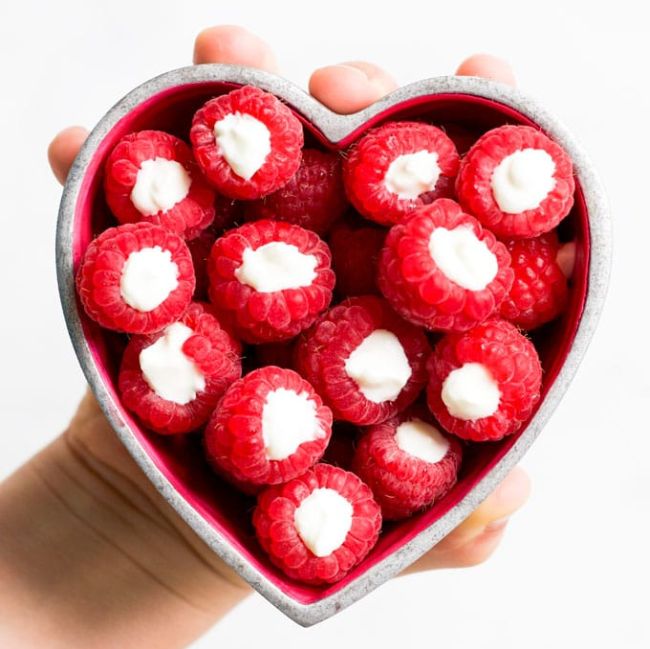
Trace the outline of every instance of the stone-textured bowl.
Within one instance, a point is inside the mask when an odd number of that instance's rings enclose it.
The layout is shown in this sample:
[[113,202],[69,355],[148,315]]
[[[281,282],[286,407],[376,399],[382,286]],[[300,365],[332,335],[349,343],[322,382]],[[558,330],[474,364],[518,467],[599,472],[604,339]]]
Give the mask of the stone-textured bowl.
[[[432,547],[475,509],[530,447],[568,387],[591,338],[604,300],[610,261],[609,215],[602,189],[585,155],[565,128],[534,101],[510,87],[477,78],[459,77],[432,78],[403,87],[364,110],[345,117],[333,113],[289,81],[260,71],[227,65],[202,65],[175,70],[148,81],[119,101],[99,122],[84,145],[69,174],[60,206],[56,245],[58,277],[61,299],[72,342],[86,378],[117,435],[158,490],[205,542],[260,593],[298,623],[308,626],[335,614],[405,568]],[[145,128],[163,129],[187,139],[192,114],[206,99],[243,84],[253,84],[279,96],[301,117],[309,144],[341,151],[370,126],[388,120],[421,117],[452,130],[477,133],[507,122],[536,125],[565,148],[574,161],[577,184],[576,205],[562,227],[577,241],[577,257],[570,307],[563,318],[534,335],[545,369],[542,401],[525,429],[501,442],[474,446],[468,453],[457,486],[432,509],[403,522],[386,525],[380,541],[367,558],[343,580],[331,586],[315,587],[295,583],[273,567],[255,541],[250,521],[253,502],[220,481],[205,465],[197,435],[169,438],[146,431],[121,405],[115,386],[116,369],[125,338],[102,330],[85,316],[76,298],[74,275],[88,242],[112,221],[102,193],[103,162],[118,139],[128,132]]]

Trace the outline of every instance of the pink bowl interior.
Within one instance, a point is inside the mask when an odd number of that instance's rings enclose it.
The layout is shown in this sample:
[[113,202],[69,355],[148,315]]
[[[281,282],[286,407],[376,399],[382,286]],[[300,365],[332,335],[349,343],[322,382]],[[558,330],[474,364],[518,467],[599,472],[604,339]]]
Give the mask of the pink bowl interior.
[[[125,410],[120,407],[120,413],[155,464],[183,498],[256,568],[263,573],[285,593],[301,603],[312,603],[335,592],[402,546],[458,503],[516,442],[521,432],[500,442],[469,446],[457,485],[431,509],[406,521],[385,525],[380,540],[368,557],[343,580],[334,585],[321,587],[306,586],[289,579],[272,565],[257,544],[250,521],[255,499],[244,496],[215,476],[203,458],[200,435],[168,437],[158,435],[144,428]],[[180,86],[166,90],[147,100],[119,121],[99,145],[88,167],[76,206],[74,221],[73,256],[75,272],[90,240],[105,228],[115,224],[103,198],[102,183],[104,161],[117,141],[127,133],[145,128],[165,130],[187,140],[192,114],[208,98],[230,91],[234,85],[217,81]],[[463,141],[470,141],[486,130],[506,123],[535,125],[526,117],[513,109],[493,101],[469,95],[443,94],[419,97],[385,111],[337,144],[329,143],[317,129],[301,116],[309,145],[335,150],[344,149],[369,127],[388,119],[422,118],[443,127]],[[589,258],[589,232],[588,215],[581,188],[578,183],[574,208],[559,230],[564,240],[575,239],[577,246],[576,267],[572,282],[570,307],[562,318],[534,333],[532,337],[540,354],[545,373],[543,389],[545,395],[553,382],[571,346],[581,315],[586,295]],[[120,356],[126,338],[103,330],[88,319],[79,306],[85,334],[98,370],[116,404],[120,404],[115,382]]]

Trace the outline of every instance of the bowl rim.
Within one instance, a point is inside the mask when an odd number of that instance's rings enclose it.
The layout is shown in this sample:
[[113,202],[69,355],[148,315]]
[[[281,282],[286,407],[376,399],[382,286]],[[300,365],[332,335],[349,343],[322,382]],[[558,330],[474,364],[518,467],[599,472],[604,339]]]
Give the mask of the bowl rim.
[[[350,115],[335,114],[292,82],[264,71],[234,65],[205,64],[176,69],[148,80],[119,100],[101,119],[90,134],[73,163],[62,194],[56,232],[56,261],[59,292],[67,328],[82,370],[100,406],[119,438],[155,487],[202,540],[264,597],[297,623],[306,627],[328,618],[359,599],[418,559],[468,516],[492,491],[531,446],[568,388],[592,338],[605,301],[612,257],[610,211],[601,182],[581,147],[564,125],[531,97],[512,87],[477,77],[444,76],[421,80],[399,88],[365,109]],[[374,118],[395,106],[424,95],[451,94],[468,95],[488,99],[516,110],[535,122],[568,152],[581,185],[589,219],[590,253],[585,304],[573,343],[559,372],[538,410],[520,437],[490,471],[448,512],[397,550],[371,567],[361,576],[334,593],[312,603],[302,603],[288,595],[252,565],[179,494],[148,455],[126,423],[102,382],[83,332],[76,296],[73,268],[72,247],[75,211],[86,170],[102,140],[123,117],[141,103],[162,91],[179,86],[206,82],[218,82],[255,85],[282,98],[319,129],[325,138],[334,143],[340,142]]]

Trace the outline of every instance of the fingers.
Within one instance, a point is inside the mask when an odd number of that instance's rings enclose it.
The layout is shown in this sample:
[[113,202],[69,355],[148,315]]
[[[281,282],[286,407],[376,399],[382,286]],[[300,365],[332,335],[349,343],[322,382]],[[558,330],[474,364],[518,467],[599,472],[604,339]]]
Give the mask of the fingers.
[[455,75],[464,76],[473,76],[486,78],[513,86],[517,85],[514,73],[509,63],[495,56],[487,54],[475,54],[464,60],[459,66]]
[[513,470],[484,502],[460,525],[408,570],[410,572],[441,568],[474,566],[486,560],[498,546],[510,516],[523,506],[530,494],[530,480],[524,470],[518,467]]
[[273,52],[268,44],[261,39],[244,28],[234,25],[220,25],[205,29],[196,37],[194,48],[194,64],[213,63],[235,64],[262,69],[271,72],[277,72],[278,66]]
[[371,63],[357,61],[328,66],[318,69],[313,73],[309,81],[309,91],[317,99],[335,112],[345,114],[356,112],[373,103],[397,87],[395,80],[385,71]]
[[55,136],[48,148],[48,158],[50,166],[57,180],[62,184],[64,184],[71,166],[77,154],[88,135],[88,131],[84,127],[74,126],[65,129]]

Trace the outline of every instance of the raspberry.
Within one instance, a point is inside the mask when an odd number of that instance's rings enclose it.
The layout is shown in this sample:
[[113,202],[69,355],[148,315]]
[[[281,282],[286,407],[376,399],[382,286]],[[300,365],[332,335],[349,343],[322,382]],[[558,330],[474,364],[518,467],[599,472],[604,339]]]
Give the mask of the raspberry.
[[336,277],[336,292],[343,297],[379,293],[376,280],[377,274],[377,261],[385,239],[387,231],[370,225],[362,225],[340,221],[332,229],[328,240],[332,255],[332,262]]
[[303,475],[284,484],[268,488],[260,494],[253,516],[253,522],[259,543],[268,554],[272,562],[293,579],[310,584],[333,583],[341,579],[368,554],[377,541],[381,526],[381,509],[373,498],[371,490],[354,474],[328,464],[318,464]]
[[351,149],[343,168],[345,188],[351,202],[362,215],[381,224],[401,223],[413,209],[439,198],[448,196],[451,188],[449,180],[456,176],[459,166],[459,156],[451,139],[439,128],[419,122],[390,122],[368,132]]
[[215,202],[215,218],[212,229],[215,233],[220,234],[224,231],[233,227],[241,221],[243,203],[221,195],[217,195]]
[[112,212],[120,223],[133,223],[143,221],[163,226],[188,239],[193,238],[212,223],[215,217],[215,192],[203,177],[194,160],[190,147],[180,139],[162,131],[145,130],[126,135],[115,147],[109,156],[105,168],[104,187],[107,202]]
[[504,299],[513,282],[513,273],[507,248],[495,239],[492,233],[482,228],[476,219],[462,211],[458,204],[448,199],[440,199],[432,204],[418,209],[407,221],[391,228],[380,256],[378,282],[380,289],[391,305],[401,316],[413,323],[434,330],[466,330],[489,317]]
[[542,369],[535,347],[514,325],[503,320],[490,320],[464,333],[447,334],[437,344],[428,362],[429,380],[427,391],[427,402],[430,410],[445,430],[462,438],[474,441],[494,441],[516,432],[530,416],[540,397]]
[[296,173],[300,164],[303,141],[303,132],[301,123],[291,110],[271,94],[251,86],[244,86],[227,94],[211,99],[198,110],[194,116],[190,133],[190,137],[197,162],[210,182],[222,193],[231,198],[249,200],[260,198],[279,189]]
[[430,348],[424,333],[395,315],[384,300],[372,295],[347,299],[327,312],[299,339],[296,350],[296,366],[299,372],[309,380],[337,418],[361,425],[367,425],[382,422],[408,406],[415,400],[426,382],[425,364]]
[[312,149],[304,149],[302,157],[302,162],[296,173],[282,188],[260,200],[247,203],[244,209],[244,217],[247,222],[262,219],[271,219],[289,222],[313,231],[322,236],[329,230],[332,224],[342,216],[348,206],[342,182],[340,157],[335,154]]
[[192,303],[180,320],[155,334],[131,337],[123,355],[118,382],[122,402],[151,429],[163,434],[185,433],[196,429],[207,421],[227,387],[241,375],[240,346],[201,303]]
[[266,366],[253,371],[231,385],[225,393],[204,432],[205,449],[209,461],[234,480],[254,485],[283,483],[303,473],[322,457],[331,435],[332,417],[330,409],[325,406],[310,384],[294,371],[273,366]]
[[328,247],[316,234],[295,225],[277,221],[262,220],[247,224],[229,231],[215,242],[208,261],[209,289],[210,299],[225,321],[230,322],[238,336],[247,342],[256,343],[285,340],[295,336],[314,322],[317,317],[330,304],[335,278],[330,266],[331,257]]
[[384,422],[368,428],[358,443],[353,462],[353,469],[372,490],[375,498],[381,504],[383,520],[393,520],[407,517],[432,505],[446,494],[456,481],[462,455],[462,447],[458,440],[444,435],[436,428],[429,415],[425,414],[422,409],[415,409],[411,412],[403,413]]
[[199,300],[207,299],[208,284],[207,265],[207,261],[212,247],[216,239],[216,236],[211,227],[192,240],[186,242],[191,255],[195,274],[196,284],[194,294],[194,299]]
[[532,127],[506,125],[489,131],[480,137],[464,158],[457,179],[456,188],[460,204],[500,238],[530,238],[551,230],[569,213],[574,201],[573,195],[575,187],[572,162],[564,150],[540,131]]
[[104,327],[120,332],[146,334],[158,331],[177,320],[184,312],[190,303],[195,286],[195,281],[191,256],[186,244],[178,235],[163,227],[142,222],[135,224],[126,224],[106,230],[89,244],[77,274],[77,288],[80,299],[88,316]]
[[531,330],[554,319],[562,313],[566,305],[568,297],[568,282],[558,262],[560,247],[556,233],[552,231],[536,238],[510,241],[506,243],[511,256],[515,279],[509,294],[500,307],[500,316],[524,329]]

